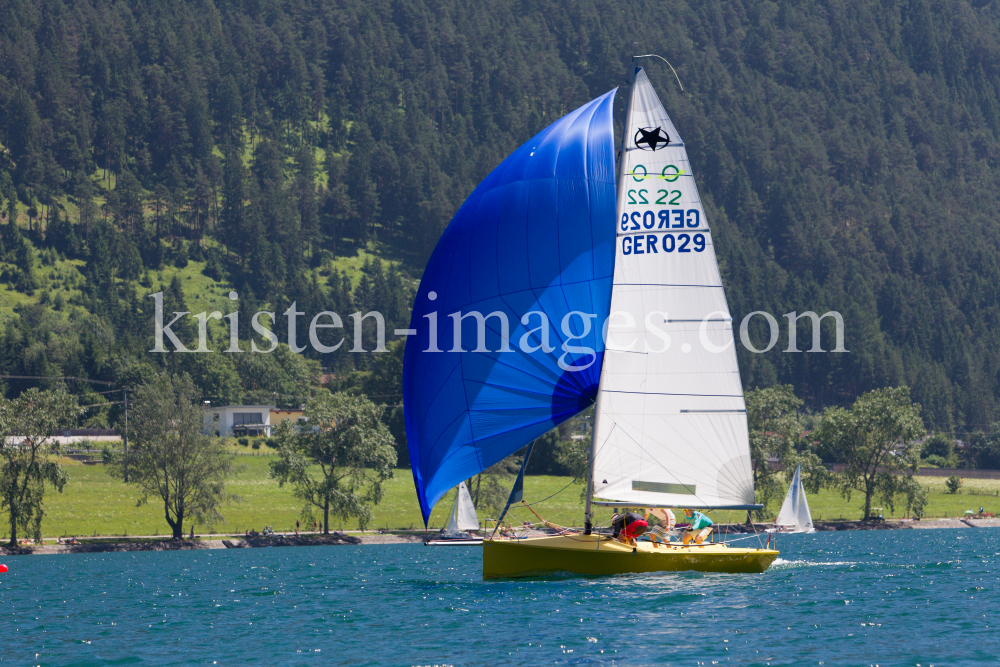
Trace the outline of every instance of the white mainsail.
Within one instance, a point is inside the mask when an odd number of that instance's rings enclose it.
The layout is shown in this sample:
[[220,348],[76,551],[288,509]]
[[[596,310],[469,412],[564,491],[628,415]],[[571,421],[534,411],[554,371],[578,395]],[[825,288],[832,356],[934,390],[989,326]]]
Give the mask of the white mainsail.
[[593,496],[600,500],[650,506],[718,508],[747,508],[755,503],[744,398],[738,368],[732,326],[711,235],[684,144],[642,69],[634,66],[619,168],[616,259],[607,344],[598,397],[592,458]]
[[801,481],[801,464],[796,469],[791,483],[775,523],[775,525],[796,533],[812,533],[814,529],[808,505],[804,488]]
[[454,533],[471,530],[478,530],[480,526],[474,505],[465,483],[461,482],[458,486],[455,503],[450,516],[446,529],[446,533]]

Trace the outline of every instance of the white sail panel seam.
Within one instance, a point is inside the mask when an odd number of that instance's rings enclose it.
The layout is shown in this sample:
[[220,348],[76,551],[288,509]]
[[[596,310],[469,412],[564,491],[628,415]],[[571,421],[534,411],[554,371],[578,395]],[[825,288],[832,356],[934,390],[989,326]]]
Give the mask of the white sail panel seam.
[[602,393],[610,393],[631,394],[652,395],[681,396],[704,397],[744,398],[742,394],[703,394],[681,393],[653,392],[616,390],[602,389]]
[[[690,483],[685,483],[672,472],[664,466],[651,454],[633,437],[624,429],[619,428],[619,431],[624,432],[626,436],[634,442],[638,448],[650,457],[651,461],[657,465],[669,475],[673,477],[677,483],[690,485]],[[705,503],[697,494],[692,494],[698,499],[699,503]],[[623,480],[628,478],[623,471],[620,476]],[[690,466],[700,472],[704,472],[696,466]],[[687,442],[683,437],[679,438]],[[691,443],[686,443],[691,447]],[[621,447],[618,451],[621,452]]]

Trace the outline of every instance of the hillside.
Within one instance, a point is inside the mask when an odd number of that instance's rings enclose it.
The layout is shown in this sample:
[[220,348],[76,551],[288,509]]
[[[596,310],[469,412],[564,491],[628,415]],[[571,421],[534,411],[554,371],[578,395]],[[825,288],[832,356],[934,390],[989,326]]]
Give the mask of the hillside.
[[[413,285],[438,236],[466,195],[511,150],[564,113],[621,83],[631,42],[670,59],[686,89],[681,93],[666,66],[650,64],[650,75],[687,145],[712,224],[733,314],[799,312],[837,310],[845,316],[847,354],[785,354],[786,335],[766,354],[739,353],[747,388],[789,381],[811,409],[845,403],[866,389],[908,383],[930,429],[964,435],[999,419],[1000,229],[995,220],[1000,197],[1000,7],[996,3],[854,0],[843,2],[565,2],[299,0],[250,3],[202,0],[168,3],[0,0],[0,241],[0,315],[5,316],[0,371],[7,374],[82,376],[128,382],[159,365],[190,370],[209,397],[234,401],[261,391],[294,399],[308,389],[306,360],[286,361],[293,371],[261,370],[220,354],[189,361],[146,353],[152,347],[151,292],[166,286],[171,305],[221,303],[235,287],[242,311],[285,310],[293,301],[306,312],[378,309],[387,314],[387,327],[406,324]],[[392,403],[398,388],[398,364],[343,350],[311,359]],[[800,349],[810,336],[804,321],[799,328]],[[16,393],[25,385],[10,381],[3,390]],[[751,328],[761,348],[767,335]]]

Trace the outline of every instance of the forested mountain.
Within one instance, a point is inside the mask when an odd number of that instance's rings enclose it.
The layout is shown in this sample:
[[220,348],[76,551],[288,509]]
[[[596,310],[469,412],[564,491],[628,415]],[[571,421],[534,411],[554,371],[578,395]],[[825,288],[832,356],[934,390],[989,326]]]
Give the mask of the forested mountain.
[[[208,397],[228,401],[268,393],[295,398],[316,368],[288,353],[268,371],[230,355],[152,355],[152,291],[166,288],[168,307],[239,289],[241,312],[284,311],[294,300],[301,311],[382,309],[390,327],[406,323],[415,278],[452,214],[476,184],[514,148],[566,112],[623,82],[631,47],[667,56],[685,85],[681,93],[665,65],[650,62],[650,76],[684,138],[712,224],[733,317],[764,309],[783,322],[780,342],[766,354],[739,353],[747,387],[790,381],[811,408],[840,403],[877,386],[909,384],[930,429],[966,433],[1000,417],[1000,267],[1000,89],[1000,5],[991,2],[675,0],[668,2],[401,0],[121,1],[0,0],[0,183],[4,314],[0,371],[7,374],[84,376],[122,381],[167,363],[190,370]],[[848,354],[786,354],[783,312],[843,312]],[[315,360],[392,403],[398,390],[398,347],[386,360],[340,351]],[[759,317],[752,328],[759,347],[768,342]],[[799,325],[799,348],[808,349],[809,327]],[[4,389],[13,394],[25,385],[11,380]]]

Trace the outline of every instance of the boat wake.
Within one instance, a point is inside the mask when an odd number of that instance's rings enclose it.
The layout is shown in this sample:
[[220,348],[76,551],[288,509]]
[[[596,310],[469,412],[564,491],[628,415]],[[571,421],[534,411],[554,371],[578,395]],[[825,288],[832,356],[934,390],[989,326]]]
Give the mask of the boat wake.
[[800,560],[786,560],[779,557],[772,564],[771,569],[781,567],[785,568],[819,566],[849,566],[858,565],[858,562],[845,561],[823,562],[819,562]]

